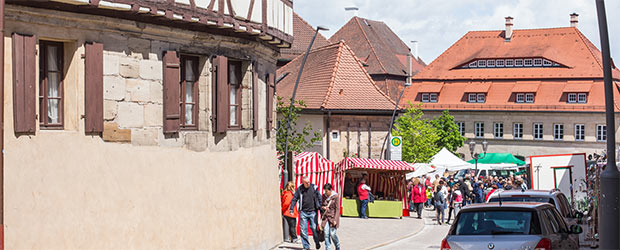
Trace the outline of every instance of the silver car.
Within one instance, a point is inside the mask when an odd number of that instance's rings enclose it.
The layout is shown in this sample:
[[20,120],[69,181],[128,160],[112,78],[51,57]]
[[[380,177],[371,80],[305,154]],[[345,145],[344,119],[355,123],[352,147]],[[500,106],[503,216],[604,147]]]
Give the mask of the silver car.
[[575,236],[583,231],[579,225],[573,225],[569,228],[554,206],[547,203],[525,203],[486,203],[467,206],[460,210],[446,237],[441,244],[441,250],[450,249],[454,250],[469,249],[483,250],[518,249],[523,250],[580,249]]

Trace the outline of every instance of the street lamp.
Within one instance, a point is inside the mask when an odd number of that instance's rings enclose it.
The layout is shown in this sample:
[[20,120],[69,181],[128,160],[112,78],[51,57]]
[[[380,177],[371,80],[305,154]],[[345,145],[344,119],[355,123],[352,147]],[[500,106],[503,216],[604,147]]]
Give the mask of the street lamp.
[[475,149],[476,143],[475,141],[471,141],[469,144],[469,148],[471,156],[475,161],[475,172],[477,175],[477,168],[478,160],[484,158],[486,155],[488,146],[488,142],[487,141],[483,141],[482,144],[483,151],[482,155],[479,153],[475,153]]
[[312,39],[309,44],[306,52],[303,58],[296,80],[291,98],[291,102],[289,107],[289,111],[287,115],[287,123],[285,128],[286,134],[285,139],[284,162],[283,177],[284,181],[288,179],[288,156],[289,136],[290,122],[291,118],[290,113],[291,115],[294,105],[296,92],[298,88],[298,86],[302,73],[304,67],[309,53],[316,38],[320,30],[326,31],[330,29],[318,25],[316,31]]

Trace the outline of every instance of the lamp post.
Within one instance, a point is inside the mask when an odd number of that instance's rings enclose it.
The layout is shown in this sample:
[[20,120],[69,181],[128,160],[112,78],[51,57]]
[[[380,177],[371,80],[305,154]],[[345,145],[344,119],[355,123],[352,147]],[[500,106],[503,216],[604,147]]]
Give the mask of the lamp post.
[[286,132],[285,139],[284,162],[283,177],[284,178],[288,179],[288,154],[289,138],[290,122],[291,118],[290,113],[291,115],[294,105],[296,92],[297,90],[302,73],[304,67],[309,53],[316,38],[320,30],[324,30],[325,31],[330,29],[318,25],[316,31],[312,39],[309,44],[306,52],[301,63],[292,94],[291,98],[291,102],[289,107],[289,111],[287,115],[287,121],[285,129]]
[[469,144],[469,148],[471,156],[475,161],[475,174],[477,174],[477,168],[478,160],[484,158],[486,155],[488,146],[488,142],[487,141],[483,141],[482,143],[482,147],[483,151],[482,155],[479,153],[475,153],[475,149],[476,143],[475,141],[471,141]]
[[620,248],[619,228],[620,218],[618,206],[620,205],[619,189],[620,183],[620,174],[616,165],[616,155],[614,151],[616,147],[615,142],[615,130],[614,91],[614,86],[612,82],[612,74],[609,39],[604,2],[603,0],[596,0],[597,13],[603,65],[605,96],[607,144],[607,163],[605,169],[600,176],[600,185],[601,197],[599,209],[599,214],[606,217],[600,220],[599,234],[600,238],[600,247],[603,249],[616,249]]

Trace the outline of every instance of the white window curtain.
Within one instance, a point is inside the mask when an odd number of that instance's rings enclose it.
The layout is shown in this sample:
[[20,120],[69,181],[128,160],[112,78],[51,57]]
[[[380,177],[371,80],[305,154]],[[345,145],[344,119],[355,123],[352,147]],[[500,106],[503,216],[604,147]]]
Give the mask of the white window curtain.
[[57,47],[53,46],[49,46],[47,49],[48,55],[47,54],[48,74],[48,115],[48,123],[59,123],[59,99],[55,99],[59,97],[59,93],[60,77],[59,73],[58,56],[58,52]]

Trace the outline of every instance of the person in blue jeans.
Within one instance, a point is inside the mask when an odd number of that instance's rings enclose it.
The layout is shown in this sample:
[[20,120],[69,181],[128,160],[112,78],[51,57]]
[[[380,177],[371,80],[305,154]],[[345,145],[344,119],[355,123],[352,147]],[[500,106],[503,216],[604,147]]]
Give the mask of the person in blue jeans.
[[326,250],[330,250],[331,244],[335,246],[336,250],[340,250],[340,244],[339,239],[336,233],[339,225],[340,213],[340,206],[339,197],[337,193],[331,189],[333,189],[331,184],[328,183],[323,186],[324,193],[322,197],[322,209],[321,226],[325,233],[325,242]]
[[316,249],[320,249],[320,244],[317,231],[317,213],[321,206],[321,196],[315,185],[311,184],[308,176],[304,176],[302,179],[302,184],[297,189],[294,194],[289,208],[292,214],[296,204],[299,200],[300,224],[302,244],[304,249],[310,249],[310,244],[308,238],[308,222],[313,234],[313,239],[316,245]]
[[369,193],[372,189],[367,185],[366,184],[366,179],[362,178],[359,184],[357,189],[358,193],[358,196],[361,203],[359,217],[362,218],[367,219],[368,217],[366,213],[367,207],[368,209],[369,197]]

